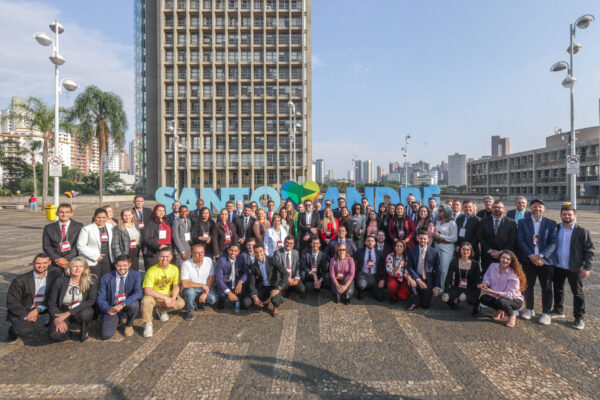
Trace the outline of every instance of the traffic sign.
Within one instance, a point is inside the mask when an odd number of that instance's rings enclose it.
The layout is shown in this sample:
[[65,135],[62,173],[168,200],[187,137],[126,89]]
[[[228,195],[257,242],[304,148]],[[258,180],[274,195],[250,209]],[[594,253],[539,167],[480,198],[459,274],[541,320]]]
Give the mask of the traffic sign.
[[577,175],[579,174],[580,162],[580,156],[576,154],[574,155],[569,155],[567,158],[567,174],[572,174]]
[[62,177],[62,160],[60,157],[56,156],[51,156],[49,159],[49,176],[52,177]]

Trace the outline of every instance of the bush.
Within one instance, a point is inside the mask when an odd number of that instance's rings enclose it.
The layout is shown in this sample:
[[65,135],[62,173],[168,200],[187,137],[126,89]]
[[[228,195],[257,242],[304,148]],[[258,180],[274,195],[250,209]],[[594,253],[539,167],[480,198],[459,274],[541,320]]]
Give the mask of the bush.
[[6,188],[0,188],[0,196],[12,196],[12,193],[10,189]]

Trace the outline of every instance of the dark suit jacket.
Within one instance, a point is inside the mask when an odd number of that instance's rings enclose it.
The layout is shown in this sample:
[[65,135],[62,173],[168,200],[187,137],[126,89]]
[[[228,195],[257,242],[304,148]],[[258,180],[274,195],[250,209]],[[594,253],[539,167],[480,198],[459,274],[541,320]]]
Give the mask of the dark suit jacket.
[[71,250],[63,253],[60,248],[60,244],[62,240],[62,234],[58,221],[49,224],[44,227],[43,234],[42,246],[45,253],[48,254],[53,262],[60,258],[64,258],[70,261],[73,258],[77,255],[76,245],[79,233],[83,226],[84,225],[73,220],[72,219],[66,232],[66,236],[70,244]]
[[[144,224],[149,223],[147,222],[151,220],[152,213],[152,209],[151,209],[147,207],[143,207],[142,210],[142,216]],[[139,217],[137,210],[133,206],[132,210],[136,216],[136,217],[138,220],[138,222],[140,222]]]
[[[35,282],[32,270],[14,278],[9,287],[6,300],[7,313],[7,317],[12,316],[22,319],[31,311],[35,296]],[[47,270],[45,297],[42,305],[48,307],[49,292],[55,280],[62,275],[59,271]]]
[[[518,241],[517,252],[518,259],[522,262],[529,261],[529,256],[535,253],[534,237],[534,227],[532,217],[525,217],[519,221],[518,225],[517,234]],[[539,252],[542,257],[545,264],[551,264],[551,256],[555,251],[557,238],[554,234],[557,225],[555,221],[542,217],[539,231],[538,246]]]
[[[514,220],[515,220],[516,213],[516,209],[511,209],[513,210],[509,210],[506,214],[506,216]],[[531,213],[529,210],[525,210],[523,219],[524,218],[528,218],[531,217]]]
[[[272,258],[265,255],[265,267],[267,275],[267,279],[271,287],[280,289],[280,290],[284,288],[287,282],[289,276],[284,266],[273,263]],[[248,287],[250,296],[258,295],[258,289],[264,286],[263,278],[258,261],[257,259],[249,268],[248,281]]]
[[[215,280],[218,294],[224,297],[226,289],[230,289],[226,283],[229,282],[229,278],[231,274],[231,265],[228,254],[218,259],[215,268]],[[239,282],[247,283],[248,279],[248,266],[245,257],[241,254],[235,259],[235,279],[234,286]]]
[[[383,248],[384,249],[380,250],[384,256],[385,257],[391,253],[392,253],[392,247],[388,242],[387,239],[384,243]],[[379,243],[377,243],[376,242],[375,249],[379,249],[378,248]]]
[[480,210],[479,210],[476,215],[481,219],[492,216],[491,210],[490,212],[489,212],[484,209]]
[[235,222],[235,226],[236,232],[239,238],[244,238],[249,239],[254,237],[253,226],[255,220],[252,216],[248,217],[248,223],[244,232],[244,216],[236,218]]
[[[428,288],[436,287],[442,289],[441,282],[441,275],[439,272],[440,260],[438,251],[434,248],[428,246],[426,252],[425,259],[425,269]],[[407,267],[409,273],[414,280],[422,279],[422,276],[418,274],[418,268],[420,253],[420,246],[413,246],[407,250]]]
[[307,276],[312,273],[312,266],[315,265],[317,266],[317,279],[323,279],[329,276],[329,262],[330,258],[325,252],[319,251],[316,258],[316,264],[314,261],[314,257],[313,253],[312,248],[307,248],[301,255],[300,263],[300,267],[301,271],[304,271],[304,276]]
[[[569,271],[579,272],[582,268],[586,270],[591,270],[594,253],[594,247],[590,233],[587,229],[575,224],[573,233],[571,237],[569,259]],[[556,237],[556,244],[557,248],[562,244],[558,241],[561,224],[558,224],[554,234]],[[557,250],[552,256],[552,263],[557,266],[559,262]]]
[[[376,270],[375,276],[377,281],[385,279],[387,275],[385,268],[385,255],[374,248],[372,251],[374,252],[376,258],[375,262],[377,262],[375,266]],[[355,280],[357,280],[363,272],[363,268],[365,263],[365,255],[368,250],[365,246],[362,248],[358,249],[354,256],[355,264],[356,268],[355,275]]]
[[165,222],[171,226],[173,226],[174,221],[180,217],[176,216],[173,212],[171,212],[164,218]]
[[[291,251],[291,264],[292,262],[291,269],[290,278],[294,279],[297,278],[302,278],[301,270],[299,263],[299,254],[297,250],[293,249]],[[272,260],[275,265],[276,265],[278,269],[281,265],[285,269],[286,264],[285,253],[285,248],[280,248],[273,253]]]
[[496,262],[497,260],[492,257],[488,253],[489,250],[510,250],[515,252],[517,233],[517,227],[513,219],[503,217],[498,228],[497,234],[494,231],[494,224],[493,217],[486,217],[479,222],[478,236],[481,248],[482,261],[482,265],[485,270],[491,262]]
[[[113,271],[106,274],[101,278],[98,288],[96,303],[100,309],[101,312],[105,314],[116,304],[116,281],[117,271]],[[130,269],[125,280],[125,284],[124,293],[126,297],[125,303],[128,307],[135,302],[140,301],[143,295],[141,274],[137,271]]]
[[[67,305],[62,302],[69,286],[70,277],[65,275],[55,280],[55,281],[50,291],[48,303],[49,311],[53,319],[58,314],[63,313],[69,310]],[[92,282],[86,293],[83,294],[83,300],[78,307],[70,310],[71,315],[75,315],[85,308],[91,308],[96,302],[98,285],[98,281],[93,274],[92,277]]]
[[[159,236],[159,224],[152,220],[149,220],[145,225],[144,229],[141,231],[142,245],[144,256],[149,256],[157,254],[159,250],[160,245],[158,244]],[[171,242],[172,240],[172,234],[171,236]]]
[[[481,220],[478,216],[474,215],[468,216],[468,218],[464,228],[465,229],[465,233],[464,237],[459,235],[456,244],[459,248],[463,242],[469,242],[472,246],[474,250],[476,259],[479,259],[480,253],[478,235],[478,226]],[[462,213],[456,220],[457,229],[457,233],[460,235],[461,230],[463,227],[464,222],[467,217]]]
[[307,226],[306,221],[307,220],[306,216],[306,212],[300,213],[298,219],[298,227],[300,239],[301,241],[307,233],[310,235],[310,240],[314,239],[319,237],[318,234],[312,234],[310,231],[311,228],[318,228],[320,220],[319,213],[313,210],[311,216],[311,221],[310,226]]
[[[220,222],[213,225],[211,237],[212,237],[211,243],[213,247],[213,254],[216,256],[226,256],[225,253],[227,246],[225,243],[225,239],[226,231]],[[239,241],[238,236],[236,232],[235,226],[231,222],[227,222],[231,231],[231,243],[238,243]]]

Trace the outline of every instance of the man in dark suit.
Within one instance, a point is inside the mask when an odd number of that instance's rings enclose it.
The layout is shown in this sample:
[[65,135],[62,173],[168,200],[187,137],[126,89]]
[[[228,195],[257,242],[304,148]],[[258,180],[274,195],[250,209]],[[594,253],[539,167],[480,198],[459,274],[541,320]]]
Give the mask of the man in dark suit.
[[71,219],[73,213],[71,205],[64,203],[58,206],[57,211],[58,221],[49,224],[44,227],[42,242],[43,251],[51,258],[52,262],[51,269],[62,272],[67,268],[69,261],[77,255],[76,245],[78,239],[79,233],[83,226],[82,224]]
[[313,203],[309,200],[304,201],[305,212],[300,213],[298,219],[298,226],[300,246],[298,247],[301,253],[305,248],[310,246],[311,239],[318,238],[318,228],[320,220],[319,213],[313,210]]
[[138,228],[140,231],[144,229],[144,224],[151,220],[152,213],[152,209],[144,206],[144,198],[140,195],[136,195],[134,198],[134,206],[132,210],[135,214],[137,218],[138,224]]
[[295,248],[295,238],[292,236],[287,236],[284,241],[284,247],[275,251],[272,257],[272,261],[277,268],[283,267],[287,272],[289,276],[283,287],[285,297],[289,297],[289,292],[293,290],[299,293],[301,300],[305,297],[306,290],[303,281],[302,270],[301,272],[299,261],[299,254]]
[[331,283],[329,271],[329,257],[324,252],[320,251],[321,243],[319,239],[313,239],[311,243],[311,249],[308,248],[302,253],[300,261],[300,268],[304,277],[304,281],[307,287],[319,291],[322,287],[329,288]]
[[480,253],[478,238],[478,226],[481,220],[478,216],[474,215],[475,207],[474,203],[470,200],[464,200],[462,206],[462,213],[457,217],[456,222],[458,233],[458,239],[456,243],[457,255],[461,245],[465,242],[469,242],[472,246],[474,251],[474,258],[479,261]]
[[140,302],[143,296],[141,274],[137,271],[130,269],[131,263],[128,255],[121,255],[116,258],[115,265],[115,271],[106,274],[101,278],[97,294],[96,303],[103,315],[101,332],[103,340],[110,339],[114,334],[122,318],[126,315],[127,319],[124,331],[125,336],[133,336],[133,324],[140,308]]
[[535,315],[534,308],[534,291],[536,279],[539,279],[542,293],[542,300],[543,312],[538,322],[543,325],[551,324],[552,294],[552,278],[554,269],[551,258],[556,249],[556,238],[554,233],[556,228],[556,222],[544,217],[545,206],[541,200],[535,199],[530,203],[531,216],[521,219],[518,224],[517,236],[518,240],[517,255],[523,267],[527,282],[527,288],[524,294],[526,309],[520,316],[524,319],[530,319]]
[[333,213],[335,218],[339,218],[340,216],[340,211],[342,207],[346,207],[346,202],[344,198],[341,197],[337,199],[338,206],[337,208],[333,210]]
[[267,213],[266,211],[268,223],[272,226],[273,224],[273,218],[276,214],[275,209],[275,205],[273,200],[269,200],[267,203]]
[[591,273],[592,262],[594,255],[594,246],[592,242],[590,232],[586,229],[576,224],[576,210],[571,206],[562,206],[560,215],[562,223],[558,225],[555,233],[557,245],[556,251],[553,255],[554,273],[553,281],[554,291],[554,309],[551,315],[556,318],[564,317],[563,311],[564,289],[565,278],[567,279],[573,295],[574,328],[579,330],[584,329],[585,300],[583,290],[583,280],[589,277]]
[[377,232],[375,249],[382,253],[384,257],[384,258],[389,254],[393,251],[392,250],[391,245],[390,245],[388,240],[386,240],[387,237],[385,231],[381,230]]
[[250,266],[249,273],[248,289],[255,305],[262,308],[263,310],[267,310],[270,303],[273,304],[272,316],[275,317],[279,315],[279,307],[282,302],[281,292],[289,276],[283,265],[273,263],[272,259],[266,255],[263,245],[259,244],[255,247],[256,258],[254,263]]
[[476,215],[481,219],[483,220],[483,219],[492,215],[492,206],[494,202],[494,198],[490,195],[486,195],[483,200],[484,205],[484,209],[478,211]]
[[517,237],[517,228],[515,222],[511,219],[504,216],[504,204],[500,201],[495,201],[492,206],[493,215],[482,219],[479,224],[478,237],[481,248],[482,262],[482,269],[484,274],[488,267],[493,262],[498,262],[502,250],[510,250],[515,252],[516,241]]
[[237,218],[241,217],[243,214],[244,206],[244,202],[241,200],[237,200],[236,203],[236,208],[234,211],[234,217]]
[[40,314],[47,311],[48,303],[48,295],[51,287],[54,281],[62,273],[49,269],[51,261],[47,254],[41,253],[36,255],[33,261],[33,270],[18,276],[14,278],[9,287],[6,300],[7,314],[6,318],[11,324],[8,333],[7,342],[13,342],[19,337],[24,337],[33,331],[35,322],[38,320]]
[[178,219],[180,214],[179,211],[181,204],[179,201],[175,201],[172,205],[172,212],[168,214],[165,218],[165,222],[171,226],[172,227],[175,220]]
[[226,299],[232,303],[239,302],[240,306],[245,309],[249,308],[252,304],[252,301],[248,295],[248,268],[245,257],[240,254],[240,249],[239,244],[233,243],[227,248],[227,256],[220,257],[217,261],[215,271],[215,280],[217,289],[217,293],[220,299],[217,307],[221,309],[224,308],[224,303]]
[[204,209],[204,200],[200,199],[199,198],[196,202],[196,209],[190,213],[189,217],[192,223],[192,226],[195,226],[196,222],[200,219],[200,213],[202,209],[203,207]]
[[235,226],[236,232],[239,238],[239,243],[245,248],[247,240],[254,237],[253,224],[255,219],[252,215],[252,209],[250,205],[246,205],[243,210],[243,215],[236,218],[235,222]]
[[379,251],[375,249],[376,242],[374,237],[367,237],[365,240],[365,247],[358,249],[354,256],[356,268],[356,276],[355,280],[358,293],[357,297],[359,300],[363,298],[363,292],[369,290],[379,302],[384,300],[384,288],[386,276],[385,267],[385,256]]
[[527,210],[527,199],[523,196],[518,196],[515,201],[515,209],[508,211],[506,215],[510,218],[514,220],[518,228],[520,219],[527,218],[531,217],[531,211]]
[[442,285],[440,281],[441,275],[439,270],[440,260],[438,251],[434,248],[427,246],[429,238],[426,230],[422,230],[418,233],[417,238],[419,245],[409,248],[407,252],[407,267],[409,275],[408,283],[411,291],[411,304],[407,306],[407,310],[412,310],[420,306],[426,309],[429,308],[432,296],[438,296],[441,292]]

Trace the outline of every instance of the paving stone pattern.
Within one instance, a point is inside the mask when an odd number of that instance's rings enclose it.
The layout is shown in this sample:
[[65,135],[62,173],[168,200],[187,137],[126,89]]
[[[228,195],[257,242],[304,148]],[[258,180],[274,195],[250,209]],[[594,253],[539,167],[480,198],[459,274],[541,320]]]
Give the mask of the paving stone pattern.
[[[596,399],[600,390],[600,315],[598,310],[600,285],[599,262],[595,261],[595,271],[585,283],[586,303],[586,330],[573,330],[570,292],[565,301],[567,318],[543,327],[533,321],[518,320],[516,328],[512,329],[490,319],[487,313],[473,319],[468,306],[452,312],[436,298],[431,309],[407,313],[403,303],[393,306],[370,299],[352,301],[351,305],[333,304],[330,293],[310,294],[303,301],[293,296],[285,300],[278,318],[253,310],[235,314],[231,308],[198,312],[194,321],[184,321],[181,313],[174,313],[168,322],[154,321],[154,337],[144,340],[142,321],[136,319],[134,337],[123,337],[122,327],[110,341],[99,340],[99,323],[92,326],[90,339],[83,344],[76,341],[52,343],[46,334],[45,317],[38,322],[34,334],[15,344],[0,343],[0,399],[398,399],[402,398],[545,399]],[[41,213],[33,214],[23,211],[1,210],[0,219],[0,340],[6,336],[6,291],[14,276],[30,269],[28,265],[34,254],[41,250],[41,229],[46,222]],[[591,230],[596,247],[600,249],[600,214],[591,210],[579,212],[579,223]],[[90,220],[92,208],[77,209],[75,219],[86,222]],[[557,210],[548,210],[547,217],[558,219]],[[541,300],[536,292],[536,312],[541,312]]]

